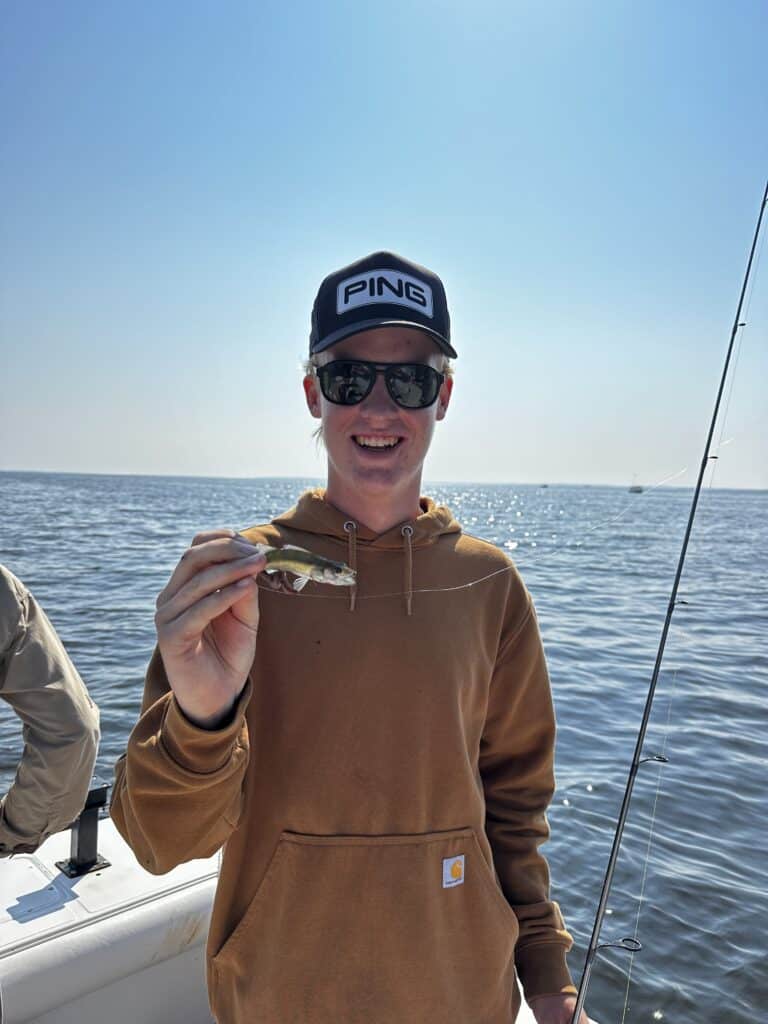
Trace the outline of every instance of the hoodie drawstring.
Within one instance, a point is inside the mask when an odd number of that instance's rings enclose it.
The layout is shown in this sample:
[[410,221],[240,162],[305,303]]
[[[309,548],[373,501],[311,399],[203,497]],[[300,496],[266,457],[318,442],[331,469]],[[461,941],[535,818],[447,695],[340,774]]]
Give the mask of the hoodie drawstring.
[[412,546],[411,539],[414,532],[412,525],[407,524],[402,527],[401,532],[405,539],[404,543],[405,555],[405,577],[404,581],[406,600],[406,605],[407,615],[412,615],[412,598],[413,590],[412,567]]
[[[357,525],[353,520],[349,520],[344,523],[344,529],[348,534],[349,545],[348,546],[348,564],[350,568],[356,571],[356,537]],[[355,608],[356,593],[357,585],[355,584],[349,588],[350,590],[350,600],[349,611],[353,612]]]
[[[412,539],[414,529],[409,523],[401,527],[401,534],[404,539],[404,581],[406,614],[412,616],[413,581],[413,562]],[[348,564],[350,568],[356,571],[356,547],[357,525],[353,520],[346,520],[343,527],[348,536]],[[349,612],[353,612],[355,608],[357,583],[349,588],[350,594]]]

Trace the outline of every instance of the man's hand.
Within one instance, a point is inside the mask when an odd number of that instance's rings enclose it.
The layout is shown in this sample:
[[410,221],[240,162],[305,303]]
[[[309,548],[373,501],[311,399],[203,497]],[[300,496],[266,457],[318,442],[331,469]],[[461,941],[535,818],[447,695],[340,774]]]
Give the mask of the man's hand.
[[232,707],[245,685],[255,654],[259,615],[257,576],[266,567],[266,560],[246,539],[227,529],[198,534],[179,562],[169,582],[158,598],[155,619],[159,646],[169,683],[184,714],[192,721],[204,728],[215,728]]
[[[570,1024],[576,1005],[577,997],[573,995],[554,995],[552,996],[543,996],[535,999],[529,1005],[538,1024]],[[579,1024],[591,1024],[587,1015],[583,1010],[579,1019]]]

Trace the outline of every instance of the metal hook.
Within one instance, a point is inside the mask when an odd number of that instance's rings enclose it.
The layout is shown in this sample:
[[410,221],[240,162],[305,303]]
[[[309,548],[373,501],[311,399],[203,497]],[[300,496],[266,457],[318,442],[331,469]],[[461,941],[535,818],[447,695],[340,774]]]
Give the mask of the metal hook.
[[624,937],[619,943],[605,943],[598,946],[598,950],[608,948],[616,948],[626,952],[638,952],[642,949],[642,945],[637,939]]

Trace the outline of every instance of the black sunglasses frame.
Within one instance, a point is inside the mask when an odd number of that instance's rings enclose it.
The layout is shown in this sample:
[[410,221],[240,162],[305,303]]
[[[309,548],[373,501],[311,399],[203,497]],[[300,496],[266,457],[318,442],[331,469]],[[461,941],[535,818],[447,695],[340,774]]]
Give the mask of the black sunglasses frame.
[[[340,358],[324,365],[315,367],[322,393],[327,400],[334,404],[349,406],[359,404],[366,399],[373,389],[378,374],[383,372],[388,393],[392,399],[399,407],[411,410],[416,410],[428,408],[436,402],[446,375],[428,364],[396,362],[390,363],[382,363],[350,358]],[[406,405],[399,401],[393,390],[393,375],[398,369],[416,367],[421,371],[429,371],[428,376],[439,379],[439,383],[436,389],[434,397],[427,403],[415,406]],[[366,391],[354,402],[340,401],[331,397],[326,390],[326,377],[332,372],[332,368],[339,364],[349,364],[366,367],[373,371],[370,375],[369,383]]]

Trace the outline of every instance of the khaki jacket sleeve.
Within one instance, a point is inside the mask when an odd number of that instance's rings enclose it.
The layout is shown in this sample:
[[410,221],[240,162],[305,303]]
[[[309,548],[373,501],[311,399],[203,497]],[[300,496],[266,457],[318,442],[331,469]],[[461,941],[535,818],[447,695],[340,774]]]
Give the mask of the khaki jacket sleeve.
[[140,717],[129,738],[125,754],[116,762],[110,812],[116,827],[133,850],[140,864],[153,874],[161,874],[188,860],[212,856],[225,842],[240,819],[243,801],[243,786],[249,755],[249,743],[245,711],[253,690],[250,677],[226,724],[215,730],[201,729],[185,717],[170,688],[159,650],[155,649],[147,673]]
[[486,802],[486,828],[502,890],[518,918],[520,931],[515,955],[517,971],[528,1002],[538,996],[577,992],[566,964],[566,954],[573,944],[557,903],[550,900],[548,863],[538,849],[550,836],[546,813],[555,789],[554,770],[555,719],[546,663],[534,608],[527,595],[525,605],[503,636],[493,676],[479,762]]
[[0,695],[22,720],[24,747],[20,763],[9,791],[0,802],[0,857],[20,852],[32,852],[48,836],[65,828],[73,822],[83,808],[90,784],[100,736],[98,711],[50,622],[33,596],[12,573],[0,566]]

